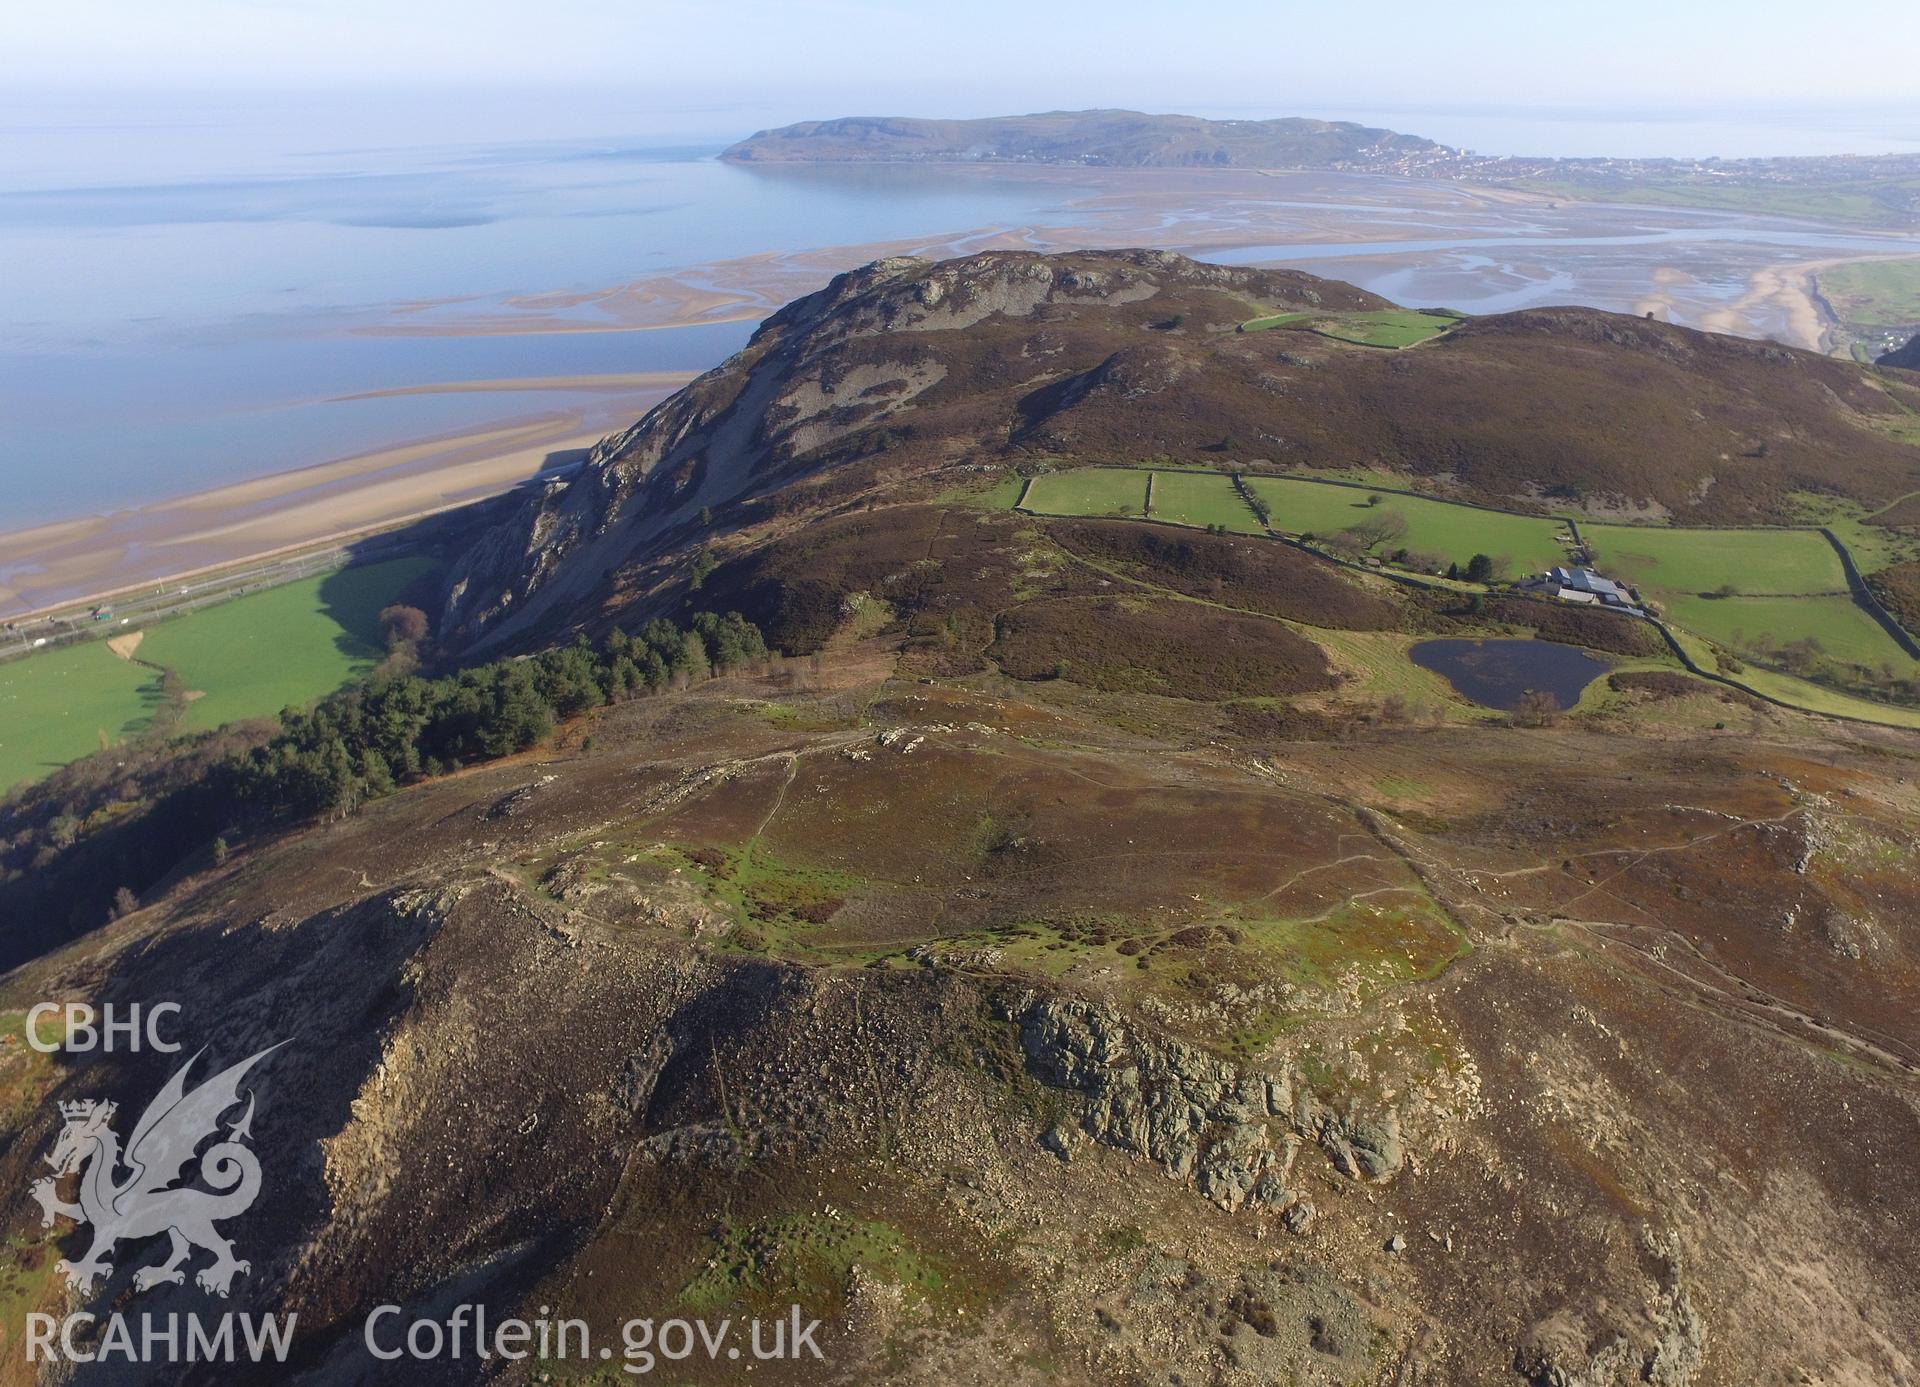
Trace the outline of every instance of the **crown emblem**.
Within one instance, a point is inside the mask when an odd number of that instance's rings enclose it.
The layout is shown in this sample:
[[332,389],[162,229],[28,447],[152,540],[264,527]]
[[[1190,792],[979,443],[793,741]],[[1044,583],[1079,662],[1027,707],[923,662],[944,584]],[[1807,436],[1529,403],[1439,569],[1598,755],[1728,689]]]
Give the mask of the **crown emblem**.
[[116,1109],[116,1105],[110,1101],[104,1103],[91,1099],[84,1099],[73,1102],[60,1102],[59,1107],[62,1118],[69,1121],[91,1117],[97,1112],[110,1119]]

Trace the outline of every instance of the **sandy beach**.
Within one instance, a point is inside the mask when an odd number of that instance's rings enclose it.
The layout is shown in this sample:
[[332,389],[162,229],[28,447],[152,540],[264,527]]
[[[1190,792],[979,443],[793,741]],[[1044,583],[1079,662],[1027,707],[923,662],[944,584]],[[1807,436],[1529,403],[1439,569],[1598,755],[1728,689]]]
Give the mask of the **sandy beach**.
[[[100,516],[85,517],[0,535],[0,616],[9,619],[312,544],[335,541],[499,494],[550,467],[572,460],[691,378],[691,373],[652,373],[605,379],[576,387],[601,396],[593,407],[518,417],[486,427],[419,440]],[[395,389],[553,389],[552,382],[509,381]]]
[[1710,331],[1750,335],[1757,320],[1768,313],[1781,323],[1776,335],[1789,344],[1820,352],[1831,350],[1830,324],[1815,295],[1814,278],[1819,271],[1846,261],[1832,259],[1799,262],[1763,268],[1749,276],[1747,291],[1723,309],[1707,314],[1698,324]]

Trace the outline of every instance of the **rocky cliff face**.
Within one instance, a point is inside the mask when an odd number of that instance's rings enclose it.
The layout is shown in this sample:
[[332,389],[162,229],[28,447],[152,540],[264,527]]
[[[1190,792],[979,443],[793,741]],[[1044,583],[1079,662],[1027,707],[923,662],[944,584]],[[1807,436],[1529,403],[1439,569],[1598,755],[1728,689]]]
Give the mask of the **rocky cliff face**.
[[[578,479],[553,483],[480,543],[448,594],[443,629],[482,639],[501,629],[523,629],[565,601],[585,606],[608,571],[666,544],[698,539],[697,517],[790,483],[810,469],[871,460],[901,448],[907,416],[926,445],[901,462],[939,462],[1005,441],[1004,391],[1052,377],[1054,360],[1096,362],[1118,315],[1136,331],[1154,314],[1167,321],[1196,306],[1229,328],[1251,311],[1380,309],[1386,302],[1354,288],[1303,274],[1205,265],[1169,253],[1138,251],[1054,256],[998,252],[942,264],[915,259],[883,260],[844,275],[768,319],[741,353],[596,447]],[[1025,348],[1012,363],[994,359],[995,338],[1019,340]]]

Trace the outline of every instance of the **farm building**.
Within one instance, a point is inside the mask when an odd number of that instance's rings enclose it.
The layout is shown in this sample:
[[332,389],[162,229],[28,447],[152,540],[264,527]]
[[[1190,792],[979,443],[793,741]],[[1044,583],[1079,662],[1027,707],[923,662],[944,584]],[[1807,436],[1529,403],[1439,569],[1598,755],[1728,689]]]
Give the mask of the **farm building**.
[[1523,580],[1517,585],[1522,589],[1584,605],[1602,605],[1636,613],[1639,609],[1637,594],[1632,590],[1587,568],[1569,568],[1557,566],[1542,574]]

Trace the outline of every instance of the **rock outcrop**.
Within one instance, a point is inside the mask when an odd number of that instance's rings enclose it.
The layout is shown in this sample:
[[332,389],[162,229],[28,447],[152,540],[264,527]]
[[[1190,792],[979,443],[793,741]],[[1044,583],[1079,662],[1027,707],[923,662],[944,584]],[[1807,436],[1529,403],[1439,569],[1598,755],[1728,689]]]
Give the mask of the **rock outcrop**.
[[1079,1000],[1027,997],[1012,1006],[1030,1072],[1044,1084],[1076,1093],[1078,1125],[1093,1141],[1147,1158],[1221,1207],[1233,1211],[1249,1204],[1283,1207],[1296,1200],[1288,1181],[1301,1146],[1315,1142],[1339,1172],[1358,1181],[1385,1181],[1396,1174],[1406,1162],[1399,1113],[1390,1105],[1341,1115],[1327,1106],[1300,1074],[1236,1066],[1180,1041],[1146,1034],[1109,1006]]

